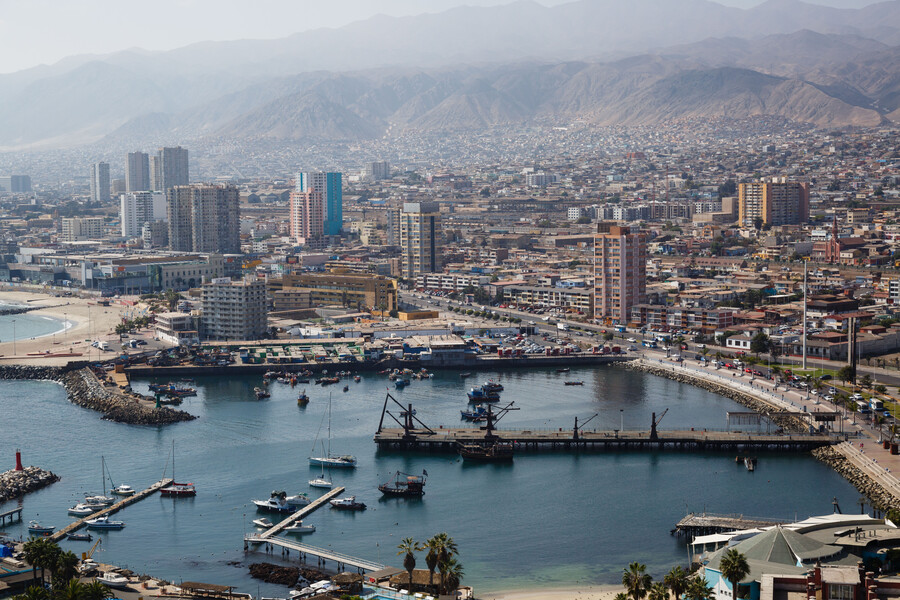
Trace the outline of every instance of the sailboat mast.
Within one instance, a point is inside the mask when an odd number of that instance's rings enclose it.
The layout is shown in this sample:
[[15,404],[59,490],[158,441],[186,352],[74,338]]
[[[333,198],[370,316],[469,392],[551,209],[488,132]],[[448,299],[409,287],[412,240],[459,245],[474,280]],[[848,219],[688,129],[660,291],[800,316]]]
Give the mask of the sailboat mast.
[[172,461],[173,471],[172,476],[173,484],[175,481],[175,443],[173,438],[172,445]]
[[328,444],[326,457],[331,458],[330,444],[331,440],[331,424],[332,402],[332,395],[330,392],[329,396],[328,419]]
[[103,496],[106,496],[106,487],[105,483],[106,479],[105,456],[101,455],[101,477],[103,488]]

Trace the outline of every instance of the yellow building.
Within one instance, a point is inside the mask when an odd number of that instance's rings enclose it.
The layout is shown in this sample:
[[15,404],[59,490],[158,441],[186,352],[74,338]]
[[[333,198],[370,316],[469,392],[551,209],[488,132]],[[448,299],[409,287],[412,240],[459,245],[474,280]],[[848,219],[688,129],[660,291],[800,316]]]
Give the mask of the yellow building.
[[789,181],[785,178],[774,178],[770,181],[763,181],[739,184],[739,223],[745,227],[755,227],[757,223],[777,226],[806,223],[809,219],[809,184]]
[[382,307],[389,312],[398,308],[398,293],[396,281],[383,276],[360,274],[331,273],[305,273],[285,274],[281,282],[270,280],[270,289],[276,300],[282,299],[282,306],[286,306],[289,300],[305,301],[304,292],[291,288],[301,288],[308,291],[310,306],[339,305],[364,309],[376,309]]

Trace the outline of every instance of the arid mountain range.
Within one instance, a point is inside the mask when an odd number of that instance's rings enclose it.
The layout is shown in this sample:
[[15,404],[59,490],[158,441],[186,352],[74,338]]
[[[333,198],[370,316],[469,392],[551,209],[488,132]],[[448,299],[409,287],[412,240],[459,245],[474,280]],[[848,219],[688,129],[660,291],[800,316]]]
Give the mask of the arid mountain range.
[[405,130],[461,130],[539,122],[650,125],[682,119],[773,115],[822,127],[873,126],[900,122],[900,0],[890,0],[859,9],[834,9],[792,0],[770,0],[750,10],[730,8],[705,0],[672,0],[662,10],[648,0],[584,0],[549,8],[527,1],[491,8],[458,8],[440,14],[401,18],[377,17],[340,28],[313,31],[278,40],[202,43],[159,54],[131,50],[107,56],[82,56],[0,77],[0,148],[51,147],[102,140],[137,144],[167,138],[187,140],[201,136],[331,140],[367,139]]

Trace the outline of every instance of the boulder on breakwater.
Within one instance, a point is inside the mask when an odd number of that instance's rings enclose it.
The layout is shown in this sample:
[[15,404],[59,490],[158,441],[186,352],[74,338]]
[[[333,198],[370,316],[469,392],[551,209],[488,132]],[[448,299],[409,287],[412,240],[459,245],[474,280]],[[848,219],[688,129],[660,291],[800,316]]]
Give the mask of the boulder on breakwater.
[[11,470],[0,474],[0,502],[23,496],[28,493],[45,487],[61,479],[52,472],[44,470],[34,466],[30,466],[20,470]]
[[[734,389],[726,385],[676,370],[671,367],[653,365],[640,360],[621,363],[622,368],[648,373],[691,385],[712,392],[730,399],[757,412],[764,414],[773,411],[780,411],[784,409],[763,401],[745,392]],[[772,418],[772,421],[785,430],[791,432],[803,433],[807,432],[807,427],[798,418],[777,416]]]
[[862,494],[867,497],[874,508],[885,512],[890,509],[900,507],[894,497],[879,484],[854,465],[848,458],[832,447],[828,446],[815,449],[811,452],[815,458],[827,464],[848,481]]
[[69,400],[79,406],[103,413],[104,419],[127,424],[150,425],[162,425],[192,420],[197,417],[186,412],[165,407],[158,408],[141,403],[138,395],[124,393],[104,387],[90,369],[81,365],[70,367],[51,367],[8,365],[0,367],[0,380],[48,380],[57,382],[65,387]]

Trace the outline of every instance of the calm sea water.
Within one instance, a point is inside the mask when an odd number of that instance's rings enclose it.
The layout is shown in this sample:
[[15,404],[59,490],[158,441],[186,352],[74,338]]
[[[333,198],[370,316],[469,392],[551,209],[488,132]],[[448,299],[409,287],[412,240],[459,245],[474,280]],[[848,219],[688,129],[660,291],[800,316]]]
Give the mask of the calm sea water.
[[[197,378],[198,395],[182,405],[200,419],[166,428],[130,426],[101,421],[97,414],[67,403],[62,388],[50,382],[0,382],[0,468],[12,467],[14,448],[21,448],[26,462],[57,472],[63,480],[24,499],[24,517],[62,528],[69,520],[65,511],[87,492],[101,490],[100,455],[104,455],[113,481],[141,488],[161,478],[175,439],[177,479],[196,482],[197,498],[175,500],[153,495],[117,515],[128,524],[124,530],[104,533],[99,559],[172,580],[191,580],[236,585],[241,591],[285,596],[283,587],[259,585],[247,575],[247,563],[281,557],[242,551],[242,537],[257,514],[250,499],[267,497],[272,489],[318,494],[306,484],[318,472],[306,463],[326,414],[329,394],[333,395],[333,452],[356,454],[360,463],[354,471],[333,471],[334,480],[370,506],[366,512],[350,513],[321,509],[305,520],[317,526],[316,533],[302,537],[306,543],[389,564],[399,564],[396,546],[406,535],[421,540],[445,530],[458,542],[467,582],[480,591],[544,586],[619,582],[622,568],[634,559],[645,563],[655,577],[688,559],[686,547],[668,533],[686,511],[738,512],[755,516],[791,518],[831,512],[832,497],[851,507],[859,494],[837,474],[807,455],[762,455],[756,472],[750,474],[729,455],[673,453],[571,454],[564,453],[519,455],[511,465],[469,465],[452,456],[378,453],[372,441],[389,381],[372,373],[343,393],[340,387],[305,386],[312,400],[304,409],[295,404],[300,389],[273,383],[271,399],[256,401],[251,389],[262,381],[259,377]],[[550,371],[476,373],[466,381],[450,371],[391,394],[415,405],[420,419],[432,426],[458,426],[466,388],[491,377],[504,383],[503,397],[522,409],[508,414],[499,425],[511,428],[571,428],[575,415],[583,419],[599,413],[589,427],[606,428],[649,428],[651,412],[669,409],[661,428],[723,427],[727,410],[744,410],[730,400],[665,379],[604,366],[563,375]],[[424,500],[381,499],[376,487],[398,470],[416,474],[425,469],[429,474]],[[585,380],[585,387],[563,387],[566,378]],[[26,535],[18,523],[5,529],[12,536]],[[85,543],[63,542],[77,552],[88,550]],[[134,381],[134,388],[145,392],[150,381]]]
[[[62,332],[64,328],[64,322],[59,319],[28,313],[23,313],[14,315],[0,315],[0,342],[11,342],[15,334],[15,340],[26,340],[36,337]],[[4,303],[0,300],[0,307],[19,306],[27,306],[25,305]],[[15,325],[12,324],[15,319]]]

